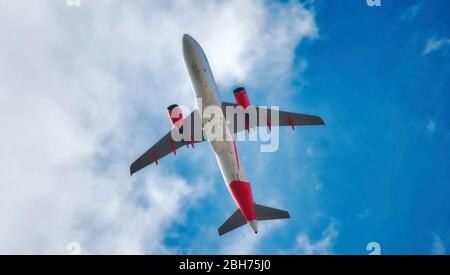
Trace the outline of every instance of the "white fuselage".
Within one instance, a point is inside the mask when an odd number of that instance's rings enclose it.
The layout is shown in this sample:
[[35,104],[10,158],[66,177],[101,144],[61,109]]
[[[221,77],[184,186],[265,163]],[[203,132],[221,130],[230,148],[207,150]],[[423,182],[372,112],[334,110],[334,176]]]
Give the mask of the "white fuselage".
[[[207,59],[201,47],[193,38],[188,35],[183,35],[183,55],[185,64],[193,89],[196,100],[196,104],[201,114],[208,106],[215,106],[221,110],[222,100],[219,94],[217,86]],[[239,158],[236,145],[233,140],[213,140],[209,136],[206,130],[206,138],[210,144],[215,154],[221,171],[227,187],[229,183],[236,180],[249,182],[243,168],[243,165],[239,162]],[[221,124],[216,126],[221,127],[226,130],[225,136],[234,137],[226,122],[225,115],[220,111],[216,120],[214,120]],[[211,121],[202,117],[202,126]]]

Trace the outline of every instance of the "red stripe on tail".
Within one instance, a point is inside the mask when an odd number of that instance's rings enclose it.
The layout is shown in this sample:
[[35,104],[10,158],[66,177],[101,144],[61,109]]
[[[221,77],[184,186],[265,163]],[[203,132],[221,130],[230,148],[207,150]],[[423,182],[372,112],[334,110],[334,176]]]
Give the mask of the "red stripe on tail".
[[251,187],[250,183],[242,181],[236,180],[229,183],[229,189],[234,199],[242,212],[243,216],[247,221],[251,221],[256,219],[256,215],[254,209],[254,202],[252,194]]

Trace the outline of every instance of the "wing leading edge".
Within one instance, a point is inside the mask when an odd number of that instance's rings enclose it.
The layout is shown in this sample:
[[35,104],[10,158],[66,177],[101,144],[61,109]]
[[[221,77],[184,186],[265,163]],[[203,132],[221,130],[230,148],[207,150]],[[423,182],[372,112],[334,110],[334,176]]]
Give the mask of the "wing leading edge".
[[[165,135],[155,144],[130,165],[130,175],[153,163],[157,164],[160,159],[171,153],[176,154],[176,150],[184,145],[194,147],[193,144],[205,141],[204,135],[199,122],[201,121],[199,112],[196,110],[183,120],[182,126],[178,129],[174,128]],[[250,106],[245,111],[253,111],[256,115],[255,119],[245,119],[250,122],[242,123],[238,123],[238,115],[235,115],[231,126],[236,133],[256,127],[263,126],[271,127],[284,126],[290,126],[294,129],[294,126],[315,125],[325,125],[324,121],[318,116],[302,114],[258,107]],[[182,133],[190,129],[189,133],[201,133],[201,137],[197,139],[187,138],[177,141],[172,138],[176,132]],[[223,110],[226,115],[228,107],[234,109],[239,106],[233,103],[223,102]],[[279,119],[274,119],[276,117]]]
[[[135,161],[131,164],[130,169],[130,175],[153,163],[157,164],[160,159],[171,153],[176,154],[176,150],[184,145],[194,147],[194,144],[204,141],[204,137],[199,121],[201,124],[200,116],[197,110],[194,110],[190,115],[183,119],[183,123],[180,129],[173,128],[149,149],[143,154]],[[173,137],[186,131],[190,129],[187,134],[192,138],[184,138],[178,141],[174,141]],[[201,137],[198,139],[194,139],[194,133],[201,133]]]
[[[295,126],[318,125],[325,125],[325,122],[319,116],[302,114],[258,107],[253,106],[249,106],[244,112],[252,113],[252,112],[256,114],[255,119],[250,119],[249,122],[243,123],[238,123],[238,115],[234,115],[232,126],[234,129],[234,133],[236,133],[256,127],[261,126],[273,127],[280,126],[289,126],[293,128]],[[238,105],[233,103],[223,102],[223,107],[224,113],[226,113],[234,108],[238,107]],[[279,119],[275,119],[276,116]],[[242,112],[244,110],[241,108]],[[240,109],[236,109],[237,111]]]

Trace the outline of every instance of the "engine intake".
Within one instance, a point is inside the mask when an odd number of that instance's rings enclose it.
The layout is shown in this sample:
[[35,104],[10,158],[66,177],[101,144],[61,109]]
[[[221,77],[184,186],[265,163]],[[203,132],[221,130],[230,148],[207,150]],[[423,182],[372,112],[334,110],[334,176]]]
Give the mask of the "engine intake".
[[246,91],[244,87],[239,87],[235,89],[234,88],[233,93],[235,101],[238,106],[242,106],[245,110],[249,105],[250,107],[250,104]]
[[169,118],[173,126],[173,127],[180,128],[182,124],[183,118],[183,116],[181,108],[176,104],[173,104],[167,107],[167,109]]

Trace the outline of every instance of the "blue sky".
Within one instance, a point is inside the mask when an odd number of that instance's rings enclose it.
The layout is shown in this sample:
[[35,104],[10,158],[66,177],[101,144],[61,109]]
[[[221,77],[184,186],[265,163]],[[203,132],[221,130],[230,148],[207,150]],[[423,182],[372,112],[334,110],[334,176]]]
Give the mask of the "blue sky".
[[[300,232],[307,232],[312,243],[320,241],[327,226],[332,222],[338,233],[329,250],[337,254],[367,254],[366,245],[373,241],[379,242],[384,254],[430,254],[437,237],[446,248],[450,239],[449,170],[448,152],[450,144],[448,94],[450,88],[449,45],[424,55],[428,39],[444,39],[450,37],[449,20],[445,13],[450,7],[448,1],[384,1],[380,8],[368,8],[364,1],[316,1],[313,5],[320,34],[319,38],[299,44],[295,52],[295,60],[308,60],[308,67],[301,79],[302,85],[295,77],[288,88],[294,90],[300,85],[301,92],[293,93],[288,102],[280,101],[269,103],[288,107],[292,110],[321,115],[328,124],[322,128],[302,128],[294,133],[287,129],[281,130],[280,150],[275,153],[260,153],[268,164],[262,174],[255,173],[257,162],[252,161],[253,154],[258,154],[255,145],[239,144],[240,152],[245,155],[245,164],[253,184],[256,201],[264,193],[266,201],[270,196],[264,188],[275,192],[284,208],[290,210],[292,218],[275,229],[259,244],[257,253],[296,253],[295,240]],[[214,194],[188,215],[192,220],[221,223],[224,211],[233,212],[232,200],[225,202],[226,208],[215,205],[219,198],[226,198],[226,188],[215,186]],[[233,238],[226,236],[219,240],[206,238],[212,247],[167,238],[167,244],[184,246],[188,252],[192,244],[194,253],[215,253],[214,246]],[[204,233],[181,226],[173,229],[188,233],[182,239],[204,240]],[[265,101],[256,99],[249,88],[250,99],[260,104]],[[320,184],[318,192],[308,185]],[[312,148],[311,156],[305,156],[308,147]],[[221,178],[218,172],[214,180],[220,182]],[[263,94],[271,91],[257,91]]]
[[[448,243],[449,233],[449,166],[447,153],[449,149],[448,101],[449,79],[448,47],[423,55],[428,39],[449,37],[449,22],[443,12],[450,7],[447,1],[384,1],[382,7],[369,9],[362,4],[353,2],[339,3],[328,1],[317,6],[317,20],[324,38],[305,48],[311,65],[304,75],[310,84],[308,88],[310,100],[317,103],[320,109],[324,109],[328,124],[325,135],[318,138],[318,150],[323,150],[324,156],[319,166],[322,171],[321,180],[324,187],[319,199],[326,212],[340,221],[341,231],[335,246],[335,253],[365,253],[358,247],[369,241],[379,241],[384,253],[428,253],[433,239],[433,234],[438,234],[444,243]],[[405,20],[403,15],[414,9],[412,5],[420,5],[419,12]],[[367,212],[364,218],[358,219],[358,215]],[[299,47],[297,52],[301,53],[303,47]]]
[[[66,1],[22,1],[4,1],[0,6],[0,77],[0,108],[6,115],[0,116],[0,202],[0,253],[67,254],[75,242],[85,254],[368,254],[366,247],[369,242],[379,242],[382,254],[442,254],[450,251],[449,125],[450,55],[449,2],[445,0],[402,1],[382,0],[381,7],[368,7],[365,0],[339,1],[196,1],[81,1],[79,6],[69,6]],[[252,105],[278,105],[281,109],[319,115],[326,121],[327,126],[280,129],[280,148],[274,153],[261,153],[259,142],[238,142],[240,159],[252,184],[256,202],[290,211],[291,219],[286,221],[261,222],[258,236],[245,226],[219,238],[216,230],[236,209],[223,180],[209,145],[205,143],[162,159],[158,167],[152,166],[130,177],[128,165],[171,128],[165,108],[174,103],[193,108],[193,94],[181,57],[181,37],[185,32],[194,36],[205,49],[224,101],[232,101],[232,88],[245,85]]]

